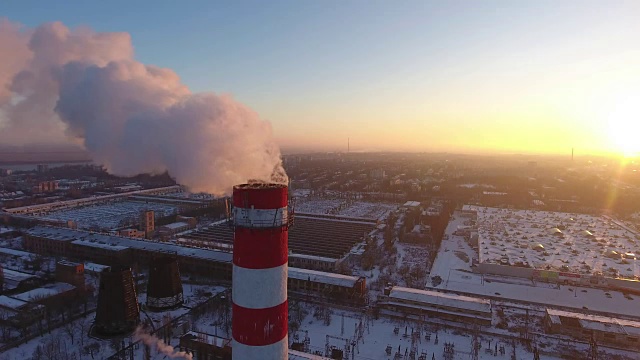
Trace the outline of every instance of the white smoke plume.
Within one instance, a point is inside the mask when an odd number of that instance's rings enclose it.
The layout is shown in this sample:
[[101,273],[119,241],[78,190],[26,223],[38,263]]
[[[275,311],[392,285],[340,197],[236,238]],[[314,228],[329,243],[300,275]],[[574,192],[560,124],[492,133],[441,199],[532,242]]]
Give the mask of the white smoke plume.
[[168,345],[162,340],[153,335],[146,333],[139,327],[134,331],[134,339],[143,341],[142,342],[146,345],[156,349],[160,353],[171,359],[178,359],[193,360],[193,355],[182,351],[176,351],[173,346]]
[[113,174],[127,176],[145,172],[156,173],[167,171],[180,183],[195,191],[203,191],[220,195],[229,193],[233,185],[252,179],[267,181],[286,182],[286,176],[281,165],[280,151],[273,138],[270,123],[261,119],[256,113],[230,96],[211,93],[191,93],[172,70],[143,64],[135,60],[130,37],[127,33],[97,33],[87,28],[71,29],[58,22],[45,24],[33,29],[27,29],[0,18],[0,53],[3,59],[0,63],[0,143],[20,145],[29,142],[50,142],[60,138],[82,144],[97,163],[102,164]]

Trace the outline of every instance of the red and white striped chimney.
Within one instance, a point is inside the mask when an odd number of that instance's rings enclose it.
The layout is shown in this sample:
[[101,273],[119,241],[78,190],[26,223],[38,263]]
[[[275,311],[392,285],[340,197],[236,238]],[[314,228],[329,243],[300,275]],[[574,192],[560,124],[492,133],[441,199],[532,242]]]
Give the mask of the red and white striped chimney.
[[233,277],[232,282],[233,314],[232,325],[233,343],[232,352],[234,360],[283,360],[288,358],[288,314],[287,291],[288,259],[288,190],[286,185],[250,183],[234,186],[233,191],[233,212],[235,229],[233,257]]

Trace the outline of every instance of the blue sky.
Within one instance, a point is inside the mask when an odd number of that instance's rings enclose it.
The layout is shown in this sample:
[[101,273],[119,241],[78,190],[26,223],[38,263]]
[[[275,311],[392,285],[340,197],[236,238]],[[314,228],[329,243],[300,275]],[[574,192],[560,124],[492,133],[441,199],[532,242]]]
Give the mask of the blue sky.
[[[594,151],[610,150],[613,144],[583,140],[600,132],[605,117],[597,118],[592,114],[608,110],[588,108],[600,90],[630,92],[640,88],[638,82],[624,83],[637,73],[640,56],[640,1],[463,1],[286,1],[282,2],[242,1],[101,1],[5,1],[0,4],[0,15],[31,27],[50,21],[61,21],[69,27],[85,25],[99,31],[121,31],[131,33],[138,61],[173,68],[193,91],[229,92],[273,123],[276,135],[284,147],[340,148],[350,136],[353,148],[364,150],[484,150],[552,152],[573,146],[592,146]],[[576,125],[587,129],[575,136]],[[506,136],[514,139],[497,145]],[[533,135],[532,129],[545,129]]]

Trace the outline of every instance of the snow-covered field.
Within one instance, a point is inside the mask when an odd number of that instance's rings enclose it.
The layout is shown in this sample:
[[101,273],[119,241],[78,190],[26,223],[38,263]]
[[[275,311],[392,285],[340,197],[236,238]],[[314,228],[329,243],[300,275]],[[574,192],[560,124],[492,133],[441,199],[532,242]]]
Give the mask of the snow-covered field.
[[[21,359],[25,360],[35,358],[39,347],[41,354],[39,359],[103,359],[114,354],[123,339],[100,339],[89,336],[89,331],[96,313],[91,313],[86,316],[54,330],[42,337],[37,337],[15,348],[10,349],[0,354],[0,360],[5,360]],[[149,318],[155,328],[162,326],[165,321],[175,318],[188,312],[189,308],[193,307],[225,289],[224,287],[215,286],[183,284],[183,289],[185,301],[185,306],[170,311],[160,312],[143,311],[140,318],[142,323]],[[138,295],[140,302],[144,304],[147,295],[143,293]],[[128,345],[132,339],[128,335],[123,342]],[[164,355],[153,358],[162,359]],[[94,353],[91,357],[90,349]]]

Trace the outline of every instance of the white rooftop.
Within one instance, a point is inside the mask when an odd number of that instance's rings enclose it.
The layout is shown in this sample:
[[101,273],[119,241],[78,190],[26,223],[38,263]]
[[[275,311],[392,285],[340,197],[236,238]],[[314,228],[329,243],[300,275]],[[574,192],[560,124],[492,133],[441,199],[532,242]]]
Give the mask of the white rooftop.
[[110,266],[94,263],[88,262],[84,264],[85,270],[86,271],[94,272],[98,273],[108,268],[110,268]]
[[640,279],[640,267],[636,262],[636,254],[640,254],[640,235],[617,220],[607,216],[600,216],[531,210],[516,210],[465,205],[463,210],[477,211],[477,224],[480,262],[530,267],[542,270],[549,270],[588,275],[600,273],[606,277],[632,279]]
[[418,207],[420,206],[420,202],[416,201],[408,201],[402,206],[407,207]]
[[0,297],[0,306],[11,309],[16,310],[28,304],[27,302],[17,299],[3,295],[1,296]]
[[161,226],[174,230],[189,226],[189,224],[185,222],[176,222]]
[[98,242],[85,240],[76,240],[71,242],[72,244],[85,246],[97,248],[110,250],[113,251],[122,251],[128,249],[129,249],[129,247],[111,244],[111,243],[102,242]]
[[50,284],[19,294],[13,296],[14,298],[25,301],[32,301],[57,295],[71,290],[75,288],[73,285],[67,283],[59,282],[55,282],[57,283]]
[[319,281],[323,283],[346,287],[353,287],[357,283],[358,277],[332,273],[323,272],[312,270],[288,267],[288,277],[300,280],[304,280]]
[[552,309],[545,309],[552,323],[557,324],[561,324],[561,318],[563,317],[577,319],[583,329],[587,329],[636,336],[640,336],[640,322],[622,319],[603,316],[578,313]]
[[13,249],[0,247],[0,254],[4,254],[6,255],[22,257],[26,258],[35,257],[36,255],[32,253]]
[[430,304],[448,307],[470,310],[480,312],[491,313],[491,305],[490,300],[465,296],[428,290],[423,290],[394,286],[391,291],[389,297],[391,299],[405,300],[425,304]]

